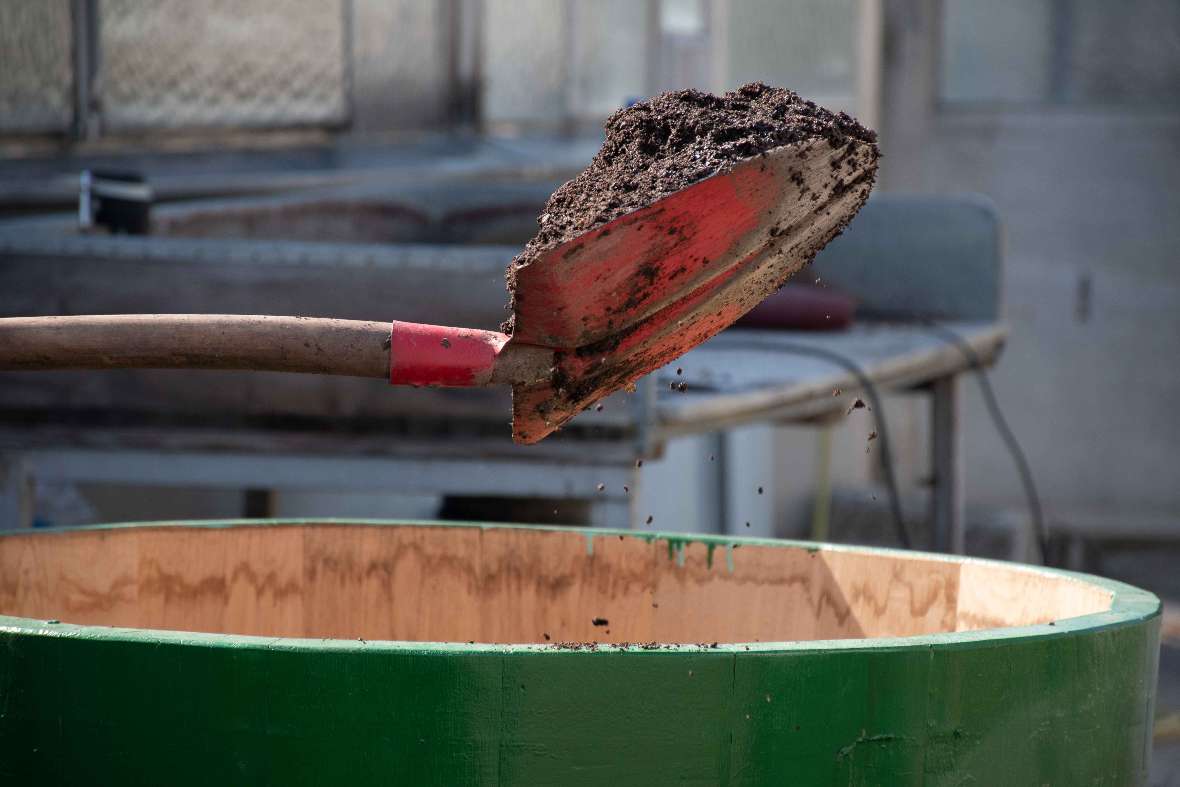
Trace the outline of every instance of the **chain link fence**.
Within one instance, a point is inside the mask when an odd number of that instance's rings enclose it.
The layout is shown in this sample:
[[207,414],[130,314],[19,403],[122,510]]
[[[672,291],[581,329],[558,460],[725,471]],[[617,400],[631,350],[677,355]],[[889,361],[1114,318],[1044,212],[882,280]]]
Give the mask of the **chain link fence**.
[[100,0],[98,20],[98,44],[101,55],[97,89],[104,127],[114,130],[213,126],[252,127],[341,124],[348,118],[347,0]]
[[[349,120],[350,0],[0,0],[0,132],[63,132],[77,125],[118,132],[186,128],[340,126]],[[89,117],[77,118],[80,105]],[[89,16],[80,24],[75,15]]]
[[71,0],[0,0],[0,133],[29,133],[62,132],[69,130],[74,118],[74,70]]

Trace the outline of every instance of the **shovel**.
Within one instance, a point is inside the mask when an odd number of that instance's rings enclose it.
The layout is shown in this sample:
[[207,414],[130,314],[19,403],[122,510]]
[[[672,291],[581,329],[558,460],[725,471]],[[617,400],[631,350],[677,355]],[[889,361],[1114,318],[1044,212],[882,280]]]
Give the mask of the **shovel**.
[[513,386],[513,439],[520,444],[537,442],[601,399],[667,363],[726,328],[785,283],[849,222],[867,198],[877,163],[868,143],[852,140],[836,147],[823,138],[770,149],[563,243],[513,272],[515,304],[512,335],[491,331],[400,322],[372,322],[299,317],[223,315],[124,315],[0,318],[0,370],[107,368],[188,368],[264,370],[382,378],[397,386]]

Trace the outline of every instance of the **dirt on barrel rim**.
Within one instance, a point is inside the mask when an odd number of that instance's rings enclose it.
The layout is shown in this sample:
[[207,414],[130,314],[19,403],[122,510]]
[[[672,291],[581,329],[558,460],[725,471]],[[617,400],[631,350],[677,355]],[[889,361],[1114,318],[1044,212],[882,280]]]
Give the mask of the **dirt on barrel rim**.
[[[689,89],[670,92],[614,113],[605,123],[605,139],[599,152],[585,170],[553,193],[538,220],[540,230],[508,267],[508,289],[514,292],[515,271],[533,262],[549,250],[621,216],[641,208],[719,172],[737,162],[774,148],[814,139],[826,139],[835,147],[853,140],[875,144],[877,135],[843,112],[834,113],[786,89],[752,83],[720,96]],[[511,334],[512,317],[502,327]]]
[[[661,642],[655,640],[635,642],[626,641],[616,642],[578,641],[562,641],[547,643],[543,643],[554,649],[561,650],[596,651],[600,648],[622,648],[648,650],[675,649],[689,643]],[[719,649],[721,644],[718,640],[713,642],[691,643],[702,649]]]

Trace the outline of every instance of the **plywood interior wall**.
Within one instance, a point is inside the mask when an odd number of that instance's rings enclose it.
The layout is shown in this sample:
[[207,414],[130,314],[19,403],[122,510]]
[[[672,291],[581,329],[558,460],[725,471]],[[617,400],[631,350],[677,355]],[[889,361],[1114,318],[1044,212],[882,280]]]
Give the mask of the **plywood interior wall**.
[[275,636],[432,641],[529,642],[559,641],[598,642],[746,642],[894,636],[1042,623],[1110,608],[1110,592],[1086,583],[1015,568],[908,557],[763,545],[725,546],[637,536],[589,536],[580,532],[501,528],[313,524],[222,527],[149,527],[0,536],[0,613],[83,624]]

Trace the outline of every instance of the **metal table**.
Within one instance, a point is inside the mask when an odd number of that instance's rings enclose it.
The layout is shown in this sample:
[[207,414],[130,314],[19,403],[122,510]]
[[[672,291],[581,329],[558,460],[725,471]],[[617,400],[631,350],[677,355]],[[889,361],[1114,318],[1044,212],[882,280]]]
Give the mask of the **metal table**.
[[[760,422],[802,422],[838,415],[857,387],[853,376],[834,363],[799,354],[799,347],[833,350],[863,369],[874,384],[890,390],[928,389],[934,400],[935,520],[945,549],[962,545],[962,474],[958,430],[959,376],[971,366],[967,358],[930,330],[905,321],[916,314],[937,315],[963,337],[985,365],[997,357],[1005,332],[999,321],[999,219],[978,197],[885,197],[872,199],[845,234],[821,253],[813,268],[825,281],[858,298],[867,321],[842,334],[729,331],[644,382],[634,395],[617,394],[556,437],[531,448],[512,445],[509,436],[507,391],[394,390],[371,381],[225,372],[134,371],[0,374],[0,526],[28,525],[36,479],[265,489],[375,490],[438,495],[578,499],[594,525],[643,524],[643,512],[635,511],[636,459],[656,455],[671,438]],[[0,315],[144,312],[206,312],[303,314],[358,319],[403,319],[492,328],[503,318],[503,268],[517,247],[505,244],[530,229],[553,179],[596,145],[530,142],[517,148],[497,143],[437,161],[443,176],[426,179],[431,163],[418,154],[380,169],[380,178],[279,195],[205,200],[162,206],[153,214],[161,234],[145,237],[76,236],[68,216],[0,222]],[[345,233],[293,241],[226,234],[225,226],[291,227],[322,214],[322,225]],[[667,390],[677,365],[689,371],[687,394]],[[358,227],[386,242],[347,242]]]
[[[584,421],[632,420],[639,427],[630,439],[584,437],[550,440],[536,446],[511,446],[505,422],[503,435],[459,436],[447,442],[275,429],[226,429],[142,425],[85,429],[52,424],[0,426],[0,452],[7,470],[2,502],[5,522],[27,522],[31,482],[38,478],[71,481],[269,489],[284,488],[560,498],[591,500],[594,525],[641,526],[642,515],[631,505],[640,480],[634,460],[657,453],[668,439],[758,422],[799,423],[841,415],[861,390],[857,378],[832,362],[800,354],[800,348],[816,348],[841,355],[858,366],[875,386],[890,391],[922,389],[932,397],[931,444],[934,492],[933,523],[939,548],[963,551],[963,471],[959,430],[960,376],[973,366],[960,349],[922,325],[866,325],[837,333],[815,333],[730,330],[650,377],[635,395],[615,395],[602,414],[586,413]],[[1001,351],[1007,332],[1001,324],[960,322],[945,325],[965,340],[982,363],[990,364]],[[668,381],[689,380],[687,393],[670,391]]]
[[971,355],[928,326],[909,324],[858,325],[842,333],[818,333],[730,330],[660,372],[661,382],[677,379],[673,368],[682,368],[693,378],[687,393],[677,395],[663,387],[652,432],[655,440],[723,429],[755,422],[800,423],[841,416],[862,390],[857,376],[825,355],[835,355],[854,365],[876,387],[887,391],[922,390],[931,395],[931,466],[934,470],[931,514],[936,549],[962,553],[964,546],[964,479],[960,429],[961,375],[972,370],[975,364],[991,365],[1002,350],[1008,332],[1003,324],[988,322],[940,323],[939,331],[953,331],[971,351]]

